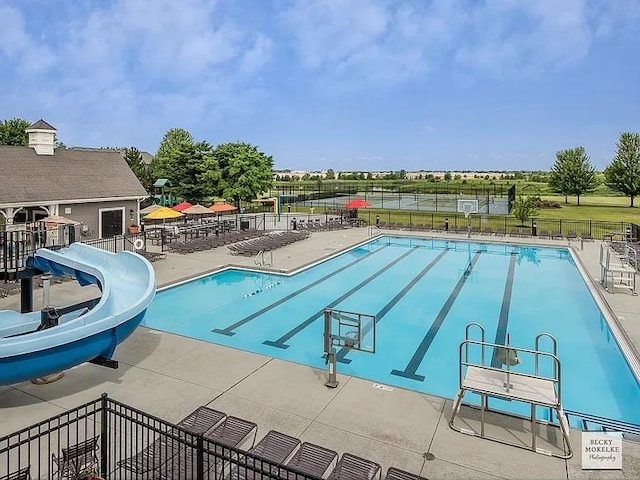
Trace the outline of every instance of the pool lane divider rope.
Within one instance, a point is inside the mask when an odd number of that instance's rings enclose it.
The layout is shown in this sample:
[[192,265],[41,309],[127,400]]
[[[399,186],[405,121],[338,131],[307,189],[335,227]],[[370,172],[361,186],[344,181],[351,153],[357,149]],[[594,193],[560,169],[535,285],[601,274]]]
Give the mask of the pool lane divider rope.
[[214,328],[212,332],[228,336],[233,336],[235,334],[234,330],[256,318],[308,290],[328,279],[379,252],[388,247],[385,245],[364,255],[309,284],[297,290],[277,301],[242,319],[223,329]]
[[375,279],[380,275],[401,261],[408,256],[418,250],[417,246],[410,249],[395,259],[339,297],[326,306],[311,315],[305,320],[276,340],[272,341],[268,340],[263,342],[264,345],[285,349],[290,346],[285,343],[318,319],[323,317],[325,309],[334,307]]
[[[376,326],[380,321],[414,286],[444,257],[444,255],[449,251],[448,247],[438,255],[419,273],[376,314],[375,320]],[[337,352],[336,360],[341,363],[348,364],[353,360],[344,357],[352,350],[344,347]],[[363,330],[363,337],[370,332],[371,328],[370,324],[366,324]]]
[[417,375],[416,372],[424,358],[429,348],[466,282],[479,258],[482,252],[478,250],[458,281],[456,285],[438,314],[404,370],[392,370],[390,374],[418,381],[423,382],[425,377],[421,375]]
[[[494,344],[501,345],[505,345],[506,339],[506,335],[509,317],[509,313],[512,294],[514,276],[517,256],[517,252],[512,252],[511,254],[502,302],[496,333]],[[494,349],[491,366],[495,368],[502,368],[502,363],[498,356],[498,351],[501,349],[495,348]]]

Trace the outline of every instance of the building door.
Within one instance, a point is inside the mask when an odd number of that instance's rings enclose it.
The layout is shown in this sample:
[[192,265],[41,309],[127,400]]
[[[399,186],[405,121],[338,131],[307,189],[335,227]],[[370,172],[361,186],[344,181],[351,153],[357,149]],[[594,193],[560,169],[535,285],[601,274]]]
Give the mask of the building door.
[[102,211],[101,214],[102,218],[101,219],[102,230],[101,235],[102,238],[109,238],[115,235],[121,235],[123,232],[123,211],[119,209],[117,210],[112,210]]

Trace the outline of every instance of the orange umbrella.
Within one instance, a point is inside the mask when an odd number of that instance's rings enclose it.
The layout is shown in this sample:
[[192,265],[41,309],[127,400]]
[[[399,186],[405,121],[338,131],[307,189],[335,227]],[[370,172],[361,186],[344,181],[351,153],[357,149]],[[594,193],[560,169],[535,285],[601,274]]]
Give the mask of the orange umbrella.
[[189,208],[193,206],[191,203],[184,201],[172,207],[172,209],[178,212],[182,212],[184,210]]
[[226,212],[237,210],[237,207],[224,203],[218,203],[209,207],[210,210],[217,213]]

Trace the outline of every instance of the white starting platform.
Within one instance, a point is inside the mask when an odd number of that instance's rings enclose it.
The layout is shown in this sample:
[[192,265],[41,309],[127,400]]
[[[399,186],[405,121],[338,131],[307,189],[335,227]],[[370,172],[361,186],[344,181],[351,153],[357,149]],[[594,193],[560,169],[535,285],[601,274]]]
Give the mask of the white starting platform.
[[[511,346],[508,334],[506,344],[487,343],[484,339],[484,330],[481,325],[474,323],[467,326],[465,340],[461,343],[459,353],[459,390],[454,400],[450,423],[450,427],[458,432],[491,440],[521,448],[526,448],[535,452],[566,459],[572,456],[569,433],[569,425],[561,404],[561,373],[560,362],[556,355],[556,341],[551,335],[544,333],[536,336],[534,350]],[[500,438],[488,436],[485,432],[485,412],[492,412],[488,407],[488,398],[493,398],[526,403],[530,405],[531,443],[529,447]],[[554,425],[547,421],[541,421],[536,416],[537,407],[543,407],[553,410],[557,419],[563,442],[557,452],[537,447],[538,424]],[[466,392],[472,392],[480,396],[480,432],[470,429],[467,425],[458,428],[454,422],[460,411]],[[539,344],[542,337],[551,340],[552,352],[540,351]],[[481,340],[469,340],[470,327],[475,327],[481,331]],[[521,358],[531,359],[530,365],[515,371],[511,368],[521,364]]]

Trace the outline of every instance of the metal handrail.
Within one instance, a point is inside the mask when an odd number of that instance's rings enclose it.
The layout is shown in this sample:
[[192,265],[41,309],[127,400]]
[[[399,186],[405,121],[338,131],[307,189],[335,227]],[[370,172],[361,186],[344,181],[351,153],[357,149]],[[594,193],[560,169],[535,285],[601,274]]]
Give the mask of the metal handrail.
[[[504,372],[503,368],[498,368],[486,365],[484,363],[480,364],[468,361],[468,356],[464,357],[463,352],[468,352],[468,345],[478,345],[482,347],[499,348],[511,350],[518,352],[541,356],[550,358],[554,363],[554,373],[553,377],[545,376],[539,373],[531,374],[518,372],[519,376],[539,379],[543,380],[552,381],[557,391],[557,398],[559,405],[561,402],[561,368],[560,361],[556,355],[549,352],[545,352],[507,345],[486,342],[466,339],[459,345],[459,388],[462,388],[463,382],[463,367],[476,366],[482,367],[483,369],[500,372]],[[507,363],[507,371],[511,370],[508,362]]]
[[[546,337],[550,339],[552,343],[552,351],[553,355],[557,357],[557,341],[555,337],[549,333],[543,332],[545,333],[541,333],[535,337],[535,342],[534,347],[536,351],[540,351],[539,344],[541,338]],[[535,355],[535,373],[538,374],[539,366],[539,359],[538,355]],[[554,362],[553,366],[554,368],[554,378],[556,375],[556,370],[555,370],[557,366]]]
[[[481,340],[484,344],[485,340],[485,330],[483,326],[476,322],[472,322],[466,326],[465,331],[465,339],[470,340],[469,336],[471,327],[475,326],[479,328],[481,336]],[[482,363],[484,366],[485,360],[485,350],[483,346],[481,352]],[[465,354],[466,358],[470,357],[469,356],[468,345],[467,343],[467,348]]]

